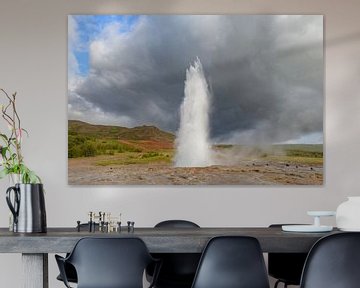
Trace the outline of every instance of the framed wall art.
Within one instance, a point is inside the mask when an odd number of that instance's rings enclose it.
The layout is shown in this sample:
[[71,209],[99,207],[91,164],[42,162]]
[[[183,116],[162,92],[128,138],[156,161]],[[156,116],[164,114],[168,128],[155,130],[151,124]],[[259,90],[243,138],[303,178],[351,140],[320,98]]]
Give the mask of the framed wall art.
[[144,184],[165,185],[323,185],[323,120],[324,98],[323,15],[69,15],[68,20],[68,183],[72,185],[140,185]]

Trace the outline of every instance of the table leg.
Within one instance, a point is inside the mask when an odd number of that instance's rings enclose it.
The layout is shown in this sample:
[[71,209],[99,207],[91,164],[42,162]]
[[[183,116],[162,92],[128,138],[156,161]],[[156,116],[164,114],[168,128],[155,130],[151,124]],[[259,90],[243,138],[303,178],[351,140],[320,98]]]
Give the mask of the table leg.
[[48,254],[38,254],[22,253],[22,262],[23,284],[23,288],[48,288]]

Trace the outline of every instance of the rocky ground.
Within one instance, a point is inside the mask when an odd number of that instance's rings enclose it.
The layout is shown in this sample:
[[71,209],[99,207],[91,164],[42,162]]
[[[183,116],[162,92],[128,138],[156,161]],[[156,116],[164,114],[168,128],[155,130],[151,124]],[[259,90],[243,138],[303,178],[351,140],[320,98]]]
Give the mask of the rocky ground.
[[149,164],[147,165],[139,164],[98,166],[96,164],[99,159],[98,157],[69,159],[68,164],[68,183],[71,185],[126,185],[130,184],[137,185],[231,185],[323,185],[323,167],[319,165],[310,165],[294,163],[290,163],[274,162],[262,160],[246,160],[240,162],[235,165],[227,166],[193,167],[188,168],[176,167],[165,164]]

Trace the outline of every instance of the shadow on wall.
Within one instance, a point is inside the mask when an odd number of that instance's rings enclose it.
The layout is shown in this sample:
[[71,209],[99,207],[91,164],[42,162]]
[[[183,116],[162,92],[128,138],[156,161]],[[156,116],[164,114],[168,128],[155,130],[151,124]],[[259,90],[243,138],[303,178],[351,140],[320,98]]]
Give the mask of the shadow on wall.
[[331,39],[326,40],[326,47],[340,45],[346,43],[360,41],[360,32],[357,32],[353,33],[345,35]]

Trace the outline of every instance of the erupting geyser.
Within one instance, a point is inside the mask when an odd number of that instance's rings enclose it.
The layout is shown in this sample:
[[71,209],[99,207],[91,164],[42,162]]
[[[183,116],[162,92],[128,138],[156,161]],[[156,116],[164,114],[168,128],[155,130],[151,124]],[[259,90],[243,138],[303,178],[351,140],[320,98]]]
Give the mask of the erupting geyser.
[[211,145],[209,141],[209,121],[210,95],[207,83],[203,71],[202,65],[198,57],[191,66],[187,69],[184,93],[184,99],[180,109],[180,125],[176,140],[176,147],[175,166],[180,167],[199,167],[210,166],[212,163],[211,154]]

